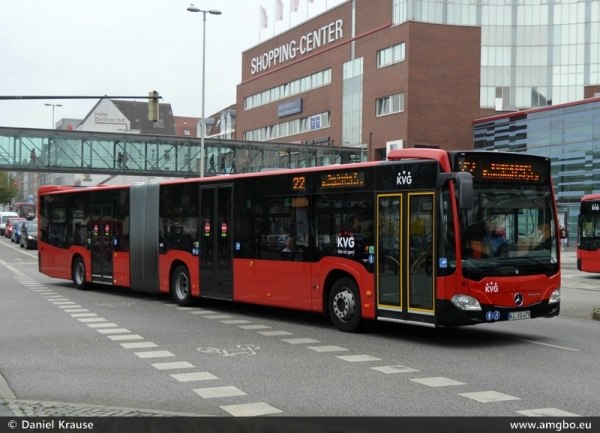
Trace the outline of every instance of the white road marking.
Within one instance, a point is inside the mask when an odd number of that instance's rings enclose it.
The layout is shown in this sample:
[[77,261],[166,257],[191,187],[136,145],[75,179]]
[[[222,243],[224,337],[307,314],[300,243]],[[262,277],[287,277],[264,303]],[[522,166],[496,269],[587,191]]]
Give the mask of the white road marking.
[[136,355],[141,358],[151,358],[170,357],[175,356],[174,354],[168,351],[150,351],[146,352],[135,352],[135,356]]
[[508,336],[510,337],[505,337],[511,339],[539,345],[554,348],[560,349],[562,350],[573,351],[577,352],[581,350],[578,349],[561,346],[530,340],[513,337]]
[[257,333],[266,336],[277,336],[292,335],[294,334],[286,331],[261,331]]
[[205,388],[193,389],[194,393],[195,392],[203,398],[207,399],[210,398],[218,398],[248,395],[236,387],[232,386],[225,386],[223,387],[217,387]]
[[241,417],[258,416],[278,413],[282,413],[282,411],[266,403],[249,403],[247,404],[243,404],[219,406],[224,410],[236,417]]
[[114,323],[91,323],[86,326],[93,328],[112,328],[120,326]]
[[524,410],[520,411],[516,411],[516,412],[526,416],[532,417],[536,416],[553,417],[579,417],[579,415],[558,409],[554,408],[539,408],[541,409]]
[[117,328],[115,329],[99,329],[97,330],[98,332],[103,334],[116,333],[128,333],[132,332],[127,329],[123,328]]
[[142,342],[136,342],[124,343],[120,343],[121,346],[128,349],[137,348],[149,348],[158,347],[158,345],[152,342],[149,342],[146,341]]
[[78,319],[80,322],[85,323],[105,322],[107,322],[107,319],[97,317],[99,318],[82,318]]
[[239,319],[241,320],[225,320],[221,321],[221,323],[226,324],[247,324],[251,323],[251,322],[247,320],[243,320]]
[[216,380],[219,378],[208,372],[194,372],[192,373],[187,373],[171,374],[170,376],[180,382],[200,381],[209,380]]
[[514,400],[520,400],[520,398],[501,393],[494,391],[484,391],[480,392],[474,392],[458,394],[458,395],[478,401],[484,403],[496,402]]
[[367,355],[363,355],[365,354],[361,355],[351,355],[341,356],[337,356],[335,357],[348,362],[366,362],[375,361],[379,361],[382,359]]
[[427,378],[410,379],[410,380],[418,383],[432,387],[452,386],[459,385],[465,385],[467,384],[444,377],[431,377]]
[[261,325],[242,325],[237,327],[248,330],[263,329],[269,329],[270,327],[271,326]]
[[167,362],[165,363],[158,363],[150,364],[154,367],[160,370],[180,369],[189,368],[194,368],[196,367],[192,364],[188,362]]
[[405,373],[418,372],[419,370],[408,367],[401,365],[397,365],[395,366],[387,366],[375,367],[371,367],[371,369],[384,373],[388,374],[401,373]]
[[306,344],[319,343],[320,341],[309,338],[295,338],[291,339],[284,339],[280,340],[291,344]]
[[344,351],[348,351],[349,349],[344,348],[337,346],[312,346],[306,348],[313,350],[317,352],[329,352]]
[[109,336],[107,337],[114,341],[131,340],[138,340],[143,339],[143,337],[139,335],[135,334],[131,334],[129,335],[119,335]]

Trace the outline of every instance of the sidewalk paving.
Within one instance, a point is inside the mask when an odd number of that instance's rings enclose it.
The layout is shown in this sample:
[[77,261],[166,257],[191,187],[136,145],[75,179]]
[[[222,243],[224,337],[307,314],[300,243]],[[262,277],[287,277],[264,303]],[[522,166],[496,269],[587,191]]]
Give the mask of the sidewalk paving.
[[188,417],[209,416],[203,414],[152,410],[98,405],[80,404],[57,402],[25,400],[17,399],[0,372],[0,417],[78,417],[82,416],[89,417]]

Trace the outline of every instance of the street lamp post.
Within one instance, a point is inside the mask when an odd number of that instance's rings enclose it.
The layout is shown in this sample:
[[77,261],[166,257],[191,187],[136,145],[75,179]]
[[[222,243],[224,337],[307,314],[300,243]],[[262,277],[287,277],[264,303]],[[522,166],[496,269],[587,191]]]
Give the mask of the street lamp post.
[[214,10],[202,10],[192,5],[186,9],[190,12],[202,12],[203,16],[203,37],[202,60],[202,83],[201,114],[201,162],[200,177],[204,177],[205,165],[205,143],[204,139],[205,133],[205,56],[205,44],[206,14],[208,13],[216,15],[220,15],[222,11]]
[[55,129],[54,117],[54,113],[55,107],[62,107],[62,104],[54,104],[46,103],[45,106],[51,106],[52,108],[52,129]]

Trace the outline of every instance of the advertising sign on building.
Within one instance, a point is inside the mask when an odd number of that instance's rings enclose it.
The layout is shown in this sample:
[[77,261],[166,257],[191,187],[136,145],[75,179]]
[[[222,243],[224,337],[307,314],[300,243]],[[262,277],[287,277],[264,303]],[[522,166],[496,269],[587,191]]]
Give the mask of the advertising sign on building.
[[293,100],[284,102],[278,105],[278,117],[280,118],[295,114],[302,113],[302,98]]

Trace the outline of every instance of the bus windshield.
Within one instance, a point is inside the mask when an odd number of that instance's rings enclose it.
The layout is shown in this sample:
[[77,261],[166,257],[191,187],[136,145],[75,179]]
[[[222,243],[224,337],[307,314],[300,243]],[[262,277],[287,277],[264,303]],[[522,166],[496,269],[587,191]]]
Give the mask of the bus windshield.
[[472,209],[461,211],[460,222],[462,261],[463,271],[466,278],[477,280],[491,276],[530,275],[541,273],[552,275],[558,272],[558,258],[555,221],[552,190],[550,184],[524,185],[516,183],[486,183],[474,182],[474,205]]

